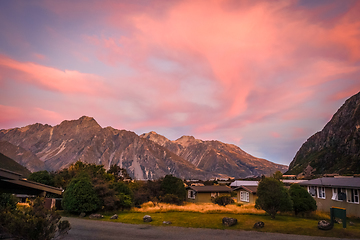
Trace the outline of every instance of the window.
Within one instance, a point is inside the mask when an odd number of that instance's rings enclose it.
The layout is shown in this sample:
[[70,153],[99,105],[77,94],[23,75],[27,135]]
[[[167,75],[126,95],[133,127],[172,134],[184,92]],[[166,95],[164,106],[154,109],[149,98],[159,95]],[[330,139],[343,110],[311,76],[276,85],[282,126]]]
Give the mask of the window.
[[318,187],[318,192],[317,190],[318,196],[316,197],[323,199],[325,199],[326,198],[325,193],[325,188],[323,187]]
[[211,197],[215,198],[220,195],[219,194],[219,193],[212,192],[211,195]]
[[313,197],[316,197],[317,195],[317,187],[313,186],[309,186],[308,189],[309,194]]
[[347,189],[347,202],[351,203],[355,203],[359,204],[359,190],[357,189]]
[[333,194],[332,196],[332,200],[341,201],[347,200],[346,199],[346,190],[342,188],[333,188],[332,190]]
[[244,191],[240,191],[240,200],[244,202],[249,202],[249,192]]
[[195,191],[191,190],[188,190],[188,198],[191,199],[195,199]]

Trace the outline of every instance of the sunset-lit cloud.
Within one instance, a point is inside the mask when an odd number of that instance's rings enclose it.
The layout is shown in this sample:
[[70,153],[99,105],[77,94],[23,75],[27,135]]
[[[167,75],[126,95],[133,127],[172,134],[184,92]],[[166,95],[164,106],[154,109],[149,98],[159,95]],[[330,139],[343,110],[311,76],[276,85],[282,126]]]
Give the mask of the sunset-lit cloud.
[[[224,0],[203,1],[197,0],[155,1],[75,1],[36,1],[17,3],[5,2],[0,3],[0,27],[3,37],[0,41],[0,104],[6,115],[0,117],[0,128],[16,127],[42,119],[30,116],[29,111],[35,112],[50,124],[59,124],[62,118],[76,119],[83,115],[89,115],[95,118],[103,127],[107,126],[134,131],[139,134],[153,130],[171,139],[175,139],[183,135],[191,135],[203,139],[213,139],[236,144],[253,155],[289,165],[297,150],[308,137],[321,129],[346,99],[360,90],[360,7],[359,1],[314,1],[298,0],[270,1]],[[22,19],[15,19],[15,11]]]

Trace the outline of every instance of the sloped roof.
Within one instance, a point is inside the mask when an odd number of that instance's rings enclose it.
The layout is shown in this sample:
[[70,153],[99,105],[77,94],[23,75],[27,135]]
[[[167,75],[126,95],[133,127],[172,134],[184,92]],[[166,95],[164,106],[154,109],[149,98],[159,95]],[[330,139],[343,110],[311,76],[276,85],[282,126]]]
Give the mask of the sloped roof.
[[257,191],[257,186],[242,186],[238,187],[232,190],[234,191],[238,190],[243,189],[250,192],[255,194]]
[[299,185],[308,186],[317,186],[332,187],[351,188],[360,188],[360,178],[355,177],[349,178],[341,178],[323,177],[325,178],[321,178],[310,180],[303,182],[299,183]]
[[245,181],[237,180],[233,182],[230,185],[230,187],[248,186],[258,186],[258,183],[260,182],[256,181]]
[[5,192],[15,193],[20,194],[33,194],[37,195],[42,193],[43,192],[55,193],[56,194],[61,195],[63,191],[62,189],[31,181],[27,180],[28,179],[23,178],[21,174],[17,173],[4,169],[0,168],[0,189]]
[[231,192],[232,190],[232,189],[226,186],[190,186],[186,189],[191,189],[197,192]]

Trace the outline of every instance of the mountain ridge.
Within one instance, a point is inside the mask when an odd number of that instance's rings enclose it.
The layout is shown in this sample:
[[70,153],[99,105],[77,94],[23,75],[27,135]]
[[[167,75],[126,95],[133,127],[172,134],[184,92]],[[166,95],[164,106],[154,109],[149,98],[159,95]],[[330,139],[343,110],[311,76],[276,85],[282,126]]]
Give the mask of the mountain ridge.
[[288,174],[297,174],[304,173],[307,168],[316,174],[336,173],[341,174],[351,174],[360,173],[360,92],[345,101],[345,102],[337,111],[323,129],[310,137],[299,149],[289,167]]
[[[50,171],[55,171],[67,167],[78,160],[89,163],[102,164],[107,170],[113,163],[127,169],[131,177],[139,179],[156,179],[169,174],[183,178],[208,179],[212,177],[244,177],[250,175],[268,175],[278,170],[285,171],[286,166],[273,163],[263,159],[256,158],[246,153],[236,146],[215,141],[203,141],[190,136],[183,136],[173,142],[154,132],[139,136],[133,132],[125,130],[120,130],[109,127],[102,128],[93,117],[83,116],[76,120],[65,120],[55,126],[37,123],[20,128],[6,129],[0,130],[0,140],[24,151],[28,151],[34,155],[34,160],[44,164],[43,168]],[[17,158],[17,162],[21,163],[25,159]],[[158,136],[155,142],[151,136]],[[257,166],[265,163],[265,167]],[[6,148],[0,148],[1,153]],[[29,169],[34,171],[37,169]]]

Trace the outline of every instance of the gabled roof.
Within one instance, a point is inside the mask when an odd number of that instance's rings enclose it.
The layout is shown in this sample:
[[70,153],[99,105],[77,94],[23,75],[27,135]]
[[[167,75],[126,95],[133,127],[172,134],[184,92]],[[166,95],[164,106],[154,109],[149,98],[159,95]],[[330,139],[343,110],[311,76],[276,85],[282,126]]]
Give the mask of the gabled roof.
[[238,187],[232,190],[234,191],[238,190],[243,189],[254,194],[257,192],[257,186],[242,186]]
[[248,186],[258,186],[258,183],[260,182],[256,181],[245,181],[237,180],[233,182],[230,185],[230,187]]
[[360,190],[360,178],[355,177],[347,178],[341,178],[323,177],[325,178],[320,178],[307,181],[299,183],[299,185],[308,186],[315,186],[332,187],[351,188],[359,188]]
[[190,186],[186,188],[189,189],[191,189],[197,192],[231,192],[232,190],[232,189],[226,186]]

